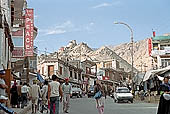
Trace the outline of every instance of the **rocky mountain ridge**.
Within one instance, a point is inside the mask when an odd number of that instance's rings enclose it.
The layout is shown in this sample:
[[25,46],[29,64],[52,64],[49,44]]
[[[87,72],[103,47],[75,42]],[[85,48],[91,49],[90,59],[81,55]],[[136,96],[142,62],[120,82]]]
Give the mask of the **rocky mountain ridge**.
[[[62,47],[56,52],[49,54],[48,57],[59,57],[60,59],[75,60],[81,60],[88,59],[94,61],[103,61],[108,60],[115,59],[120,63],[120,67],[123,68],[124,68],[125,71],[130,71],[131,69],[131,60],[130,43],[126,43],[115,46],[102,46],[101,48],[93,50],[93,49],[89,47],[86,43],[83,43],[77,44],[75,40],[71,41],[70,41],[68,45],[64,47]],[[147,39],[145,40],[139,41],[134,43],[134,67],[137,68],[136,70],[135,68],[136,72],[138,68],[139,72],[140,71],[142,66],[143,68],[145,65],[145,70],[149,68],[150,68],[150,58],[147,52]],[[42,56],[39,56],[39,63],[44,57],[44,55],[40,55]]]
[[[139,71],[143,71],[143,72],[148,70],[151,69],[152,69],[152,59],[149,55],[148,48],[148,39],[145,39],[140,41],[134,42],[134,67],[138,69]],[[116,46],[110,46],[108,47],[114,51],[114,52],[125,60],[129,63],[131,63],[131,44],[129,43],[123,43],[125,44],[121,44]]]

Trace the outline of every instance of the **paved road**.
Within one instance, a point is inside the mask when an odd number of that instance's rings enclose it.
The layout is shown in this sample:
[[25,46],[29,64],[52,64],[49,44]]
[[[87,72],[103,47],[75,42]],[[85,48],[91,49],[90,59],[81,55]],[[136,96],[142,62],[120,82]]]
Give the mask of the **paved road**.
[[[105,114],[156,114],[157,106],[157,104],[142,103],[136,102],[132,104],[128,103],[115,103],[114,104],[113,99],[109,98],[107,100],[106,98],[105,107]],[[95,102],[95,100],[91,98],[83,98],[81,99],[72,99],[71,102],[71,107],[70,114],[98,114],[95,105],[96,107]],[[30,114],[31,114],[31,112],[27,113]],[[44,114],[46,114],[45,111]],[[64,113],[59,113],[62,114]]]

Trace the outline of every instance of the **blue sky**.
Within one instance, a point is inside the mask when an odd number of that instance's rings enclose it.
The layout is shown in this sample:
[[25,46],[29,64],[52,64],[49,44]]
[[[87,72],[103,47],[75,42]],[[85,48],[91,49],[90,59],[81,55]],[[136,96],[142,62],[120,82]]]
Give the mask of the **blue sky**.
[[161,35],[165,33],[170,33],[170,0],[28,0],[28,7],[35,9],[35,26],[38,27],[39,31],[38,35],[35,41],[35,45],[38,46],[39,50],[44,51],[46,47],[48,52],[53,52],[58,50],[61,46],[65,46],[71,40],[77,40],[78,43],[83,42],[88,43],[89,47],[98,48],[104,45],[116,45],[121,43],[125,43],[130,41],[130,33],[128,29],[122,25],[116,25],[112,22],[119,21],[124,22],[130,25],[134,32],[134,40],[136,41],[144,39],[152,36],[152,29],[156,30],[156,35]]

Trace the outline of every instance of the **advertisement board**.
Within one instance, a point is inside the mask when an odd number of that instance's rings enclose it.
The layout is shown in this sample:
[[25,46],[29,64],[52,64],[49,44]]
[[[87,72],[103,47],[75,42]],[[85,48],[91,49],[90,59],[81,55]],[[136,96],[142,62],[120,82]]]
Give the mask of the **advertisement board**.
[[33,36],[34,24],[34,10],[32,9],[26,9],[25,12],[26,13],[25,16],[25,56],[33,56],[33,38],[34,40]]

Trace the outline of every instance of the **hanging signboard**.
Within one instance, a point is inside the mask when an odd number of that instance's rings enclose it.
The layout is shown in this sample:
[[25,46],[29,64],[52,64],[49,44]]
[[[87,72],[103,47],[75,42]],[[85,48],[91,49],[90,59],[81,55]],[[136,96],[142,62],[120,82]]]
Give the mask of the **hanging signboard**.
[[33,9],[26,9],[25,12],[26,12],[25,15],[25,56],[33,56],[33,37],[34,23]]

